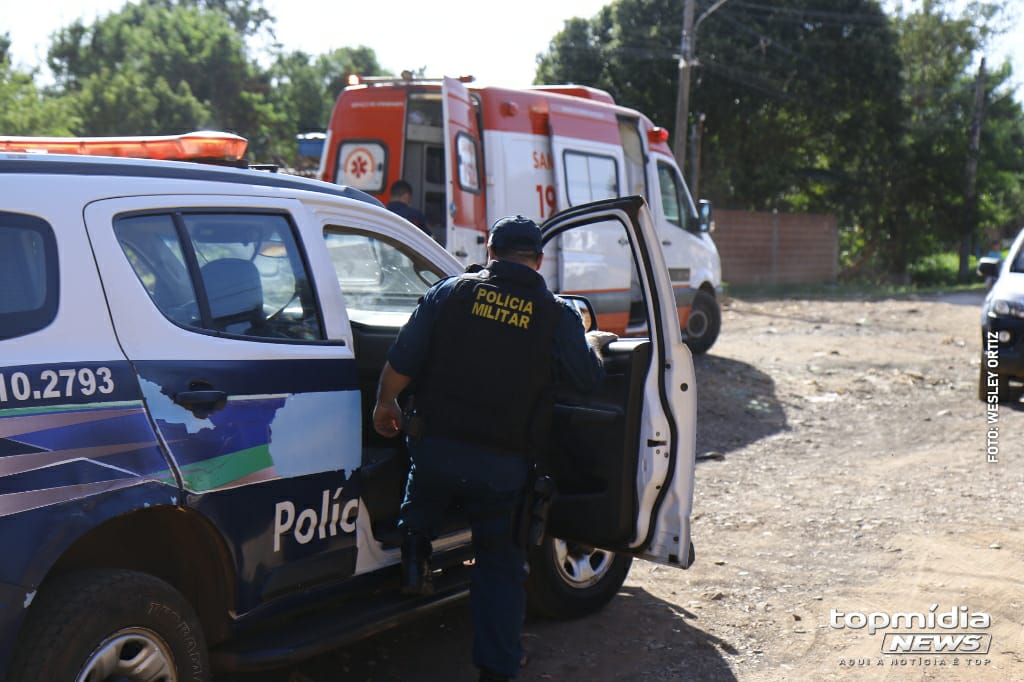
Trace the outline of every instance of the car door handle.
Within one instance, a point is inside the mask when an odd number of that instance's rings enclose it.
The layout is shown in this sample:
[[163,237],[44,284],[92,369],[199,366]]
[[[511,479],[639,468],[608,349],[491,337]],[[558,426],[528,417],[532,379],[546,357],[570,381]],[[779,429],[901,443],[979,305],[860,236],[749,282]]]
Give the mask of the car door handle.
[[673,243],[669,240],[664,240],[660,243],[665,246],[669,246]]
[[174,395],[174,402],[192,412],[197,418],[202,419],[221,409],[226,405],[227,395],[224,391],[207,389],[182,391]]

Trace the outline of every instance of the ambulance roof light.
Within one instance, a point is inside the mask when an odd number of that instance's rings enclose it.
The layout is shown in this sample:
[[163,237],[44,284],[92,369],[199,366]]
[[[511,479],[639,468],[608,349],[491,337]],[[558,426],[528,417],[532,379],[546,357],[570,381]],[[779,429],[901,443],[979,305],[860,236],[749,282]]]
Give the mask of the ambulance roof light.
[[[361,76],[353,74],[348,76],[347,83],[348,86],[362,85],[383,85],[417,83],[418,84],[439,83],[443,82],[443,78],[439,78],[415,76],[411,71],[405,70],[398,76]],[[460,75],[452,78],[463,83],[470,83],[475,82],[475,77],[471,75]]]
[[237,162],[243,158],[247,145],[247,139],[230,133],[214,131],[198,131],[187,134],[162,136],[88,137],[40,137],[0,136],[0,151],[13,152],[69,154],[168,160],[212,160]]
[[652,144],[667,143],[669,139],[669,133],[667,129],[659,126],[655,126],[648,131],[648,141]]

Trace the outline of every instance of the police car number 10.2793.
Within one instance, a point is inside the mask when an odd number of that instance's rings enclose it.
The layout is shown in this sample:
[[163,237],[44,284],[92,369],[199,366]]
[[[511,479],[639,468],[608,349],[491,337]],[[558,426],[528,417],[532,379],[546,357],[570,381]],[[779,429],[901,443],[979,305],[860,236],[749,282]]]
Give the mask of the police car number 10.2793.
[[47,369],[40,371],[35,381],[27,372],[0,373],[0,403],[31,401],[70,398],[78,396],[89,396],[97,394],[110,395],[115,388],[111,370],[103,366],[94,368],[85,367],[77,368]]

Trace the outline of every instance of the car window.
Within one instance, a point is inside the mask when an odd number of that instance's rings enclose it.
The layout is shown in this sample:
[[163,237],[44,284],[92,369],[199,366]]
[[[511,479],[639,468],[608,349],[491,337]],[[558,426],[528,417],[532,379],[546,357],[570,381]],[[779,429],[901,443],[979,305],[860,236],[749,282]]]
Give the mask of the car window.
[[574,151],[566,151],[564,155],[565,173],[569,202],[571,206],[619,196],[617,161],[612,157]]
[[58,305],[58,268],[56,242],[52,229],[46,222],[36,217],[12,213],[0,212],[0,339],[22,336],[46,327],[55,319]]
[[678,172],[670,164],[658,162],[658,176],[660,189],[662,210],[666,220],[684,229],[689,229],[691,224],[691,218]]
[[288,219],[284,215],[244,213],[196,213],[177,212],[121,216],[115,220],[115,233],[125,254],[150,297],[165,316],[180,325],[237,336],[262,339],[323,340],[324,333],[312,286]]
[[1017,273],[1024,272],[1024,247],[1021,247],[1016,254],[1010,269],[1011,272],[1015,272]]
[[380,236],[336,227],[330,227],[325,230],[324,238],[341,288],[345,296],[347,313],[351,322],[384,326],[401,326],[428,288],[445,276],[442,271],[408,245],[384,239]]

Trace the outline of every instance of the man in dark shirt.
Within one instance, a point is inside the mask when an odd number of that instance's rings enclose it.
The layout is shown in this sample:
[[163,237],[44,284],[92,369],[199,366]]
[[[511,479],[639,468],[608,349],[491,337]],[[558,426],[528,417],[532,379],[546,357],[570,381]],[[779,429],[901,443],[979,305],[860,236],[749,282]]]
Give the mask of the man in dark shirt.
[[541,446],[551,414],[550,389],[557,375],[584,392],[597,386],[605,377],[599,351],[616,336],[602,332],[585,333],[578,313],[568,303],[553,296],[538,271],[543,258],[540,230],[533,221],[518,215],[497,221],[490,231],[488,250],[490,261],[485,269],[444,280],[429,289],[394,343],[381,376],[373,426],[382,436],[397,436],[403,424],[397,396],[414,381],[416,419],[422,423],[422,433],[408,439],[412,463],[398,525],[404,530],[402,586],[409,593],[429,591],[429,557],[437,526],[453,498],[459,500],[471,523],[475,561],[471,587],[474,630],[473,658],[484,680],[508,680],[517,675],[521,659],[520,637],[525,608],[526,550],[513,537],[512,517],[525,489],[532,458]]
[[425,214],[409,204],[412,198],[412,186],[404,180],[398,179],[390,187],[390,200],[386,208],[404,218],[418,227],[426,233],[432,235],[431,231],[428,226]]

